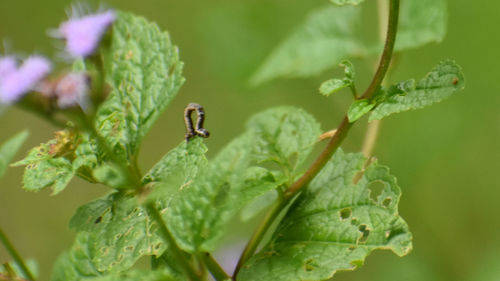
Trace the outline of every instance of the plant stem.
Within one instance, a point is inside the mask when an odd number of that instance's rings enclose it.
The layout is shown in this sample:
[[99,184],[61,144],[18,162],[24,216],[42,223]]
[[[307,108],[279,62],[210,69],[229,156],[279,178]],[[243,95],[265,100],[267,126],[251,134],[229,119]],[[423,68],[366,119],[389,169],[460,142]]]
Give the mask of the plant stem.
[[159,232],[163,239],[168,245],[169,249],[172,253],[177,261],[184,270],[190,281],[201,281],[202,279],[197,275],[195,270],[192,267],[184,255],[184,252],[179,248],[174,239],[168,230],[160,214],[156,208],[154,202],[146,202],[145,206],[149,214],[157,223],[159,228]]
[[237,275],[246,261],[254,254],[258,246],[268,229],[270,227],[285,205],[285,201],[281,199],[277,200],[269,212],[253,234],[251,238],[247,244],[239,259],[233,275],[233,280],[235,280]]
[[[329,160],[338,148],[347,135],[348,132],[354,123],[350,123],[346,114],[341,123],[337,128],[338,129],[322,152],[304,174],[304,175],[291,185],[286,190],[282,201],[278,201],[270,211],[251,238],[240,258],[233,277],[235,279],[242,266],[255,252],[264,235],[272,224],[280,212],[295,195],[313,179]],[[361,97],[363,99],[369,99],[377,92],[386,74],[391,61],[396,38],[399,15],[399,0],[391,0],[389,8],[389,19],[384,49],[376,72],[369,86]]]
[[226,273],[223,269],[210,253],[201,253],[201,258],[203,262],[206,266],[216,281],[221,281],[230,280],[231,278]]
[[35,279],[33,275],[28,268],[22,258],[16,250],[13,245],[9,240],[1,228],[0,229],[0,241],[4,246],[7,251],[12,257],[19,267],[27,279],[31,281],[34,281]]

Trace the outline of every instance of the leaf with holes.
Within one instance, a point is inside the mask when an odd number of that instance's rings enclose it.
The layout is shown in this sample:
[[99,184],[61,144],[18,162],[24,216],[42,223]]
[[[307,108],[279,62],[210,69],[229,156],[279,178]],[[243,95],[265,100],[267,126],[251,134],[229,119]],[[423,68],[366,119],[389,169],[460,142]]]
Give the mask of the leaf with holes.
[[22,145],[28,136],[28,131],[22,131],[9,139],[4,143],[0,147],[0,178],[3,176],[10,162]]
[[258,84],[280,77],[305,77],[318,74],[331,67],[339,63],[342,58],[364,55],[368,53],[367,46],[357,39],[355,31],[361,20],[361,14],[359,8],[350,6],[340,7],[330,5],[313,12],[299,28],[279,45],[264,62],[251,79],[253,83]]
[[166,247],[161,238],[156,234],[157,225],[148,216],[146,211],[135,197],[116,192],[109,195],[104,198],[96,200],[81,206],[73,217],[70,222],[70,227],[74,228],[78,231],[84,231],[90,233],[88,244],[91,251],[90,258],[97,269],[101,272],[115,272],[128,269],[141,257],[145,255],[160,255],[165,251]]
[[179,60],[178,49],[172,43],[168,34],[160,31],[157,25],[146,21],[144,18],[120,12],[113,26],[111,44],[108,50],[104,51],[104,70],[106,77],[106,82],[111,86],[111,93],[105,102],[100,106],[96,118],[96,126],[100,134],[106,139],[116,155],[124,160],[130,161],[138,151],[140,143],[155,121],[174,97],[184,81],[182,74],[183,63]]
[[289,175],[291,181],[301,164],[306,160],[318,138],[321,133],[321,129],[319,124],[315,118],[300,108],[290,107],[276,107],[264,111],[253,116],[247,123],[247,129],[254,135],[255,143],[253,150],[253,156],[259,163],[270,162],[278,164],[282,171]]
[[347,5],[357,5],[365,1],[363,0],[329,0],[333,3],[340,6]]
[[371,114],[369,120],[379,120],[392,114],[415,109],[419,109],[441,101],[447,98],[456,92],[463,89],[465,85],[465,79],[460,66],[455,61],[447,60],[442,62],[437,66],[421,80],[417,82],[413,80],[409,80],[392,86],[387,89],[381,91],[373,98],[377,101],[377,105]]
[[[156,233],[156,223],[151,220],[143,207],[135,197],[121,192],[116,192],[80,207],[70,222],[70,226],[79,231],[85,231],[92,234],[91,242],[93,249],[91,258],[100,271],[117,271],[129,268],[141,257],[145,255],[161,255],[167,247]],[[187,144],[183,142],[167,154],[145,177],[143,182],[151,191],[150,198],[157,201],[160,209],[166,208],[170,201],[185,184],[196,178],[198,171],[206,165],[206,159],[204,155],[207,149],[200,138],[195,138]]]
[[[338,271],[354,269],[362,265],[367,255],[378,249],[388,249],[400,256],[406,255],[412,248],[412,236],[405,221],[398,215],[397,208],[401,192],[394,177],[389,172],[388,168],[372,162],[362,174],[365,158],[360,154],[344,154],[340,149],[297,199],[288,211],[285,217],[277,228],[270,242],[244,265],[238,276],[238,281],[258,280],[269,281],[328,280]],[[383,187],[379,190],[371,190],[372,185],[379,182]]]
[[404,0],[401,4],[400,20],[395,48],[398,51],[419,47],[432,42],[441,42],[446,34],[447,25],[447,7],[446,0]]
[[61,255],[57,260],[54,266],[51,278],[51,281],[66,281],[68,280],[77,281],[96,276],[100,276],[102,273],[100,272],[92,261],[92,256],[94,256],[93,250],[90,243],[90,234],[83,232],[78,234],[72,247],[69,251]]

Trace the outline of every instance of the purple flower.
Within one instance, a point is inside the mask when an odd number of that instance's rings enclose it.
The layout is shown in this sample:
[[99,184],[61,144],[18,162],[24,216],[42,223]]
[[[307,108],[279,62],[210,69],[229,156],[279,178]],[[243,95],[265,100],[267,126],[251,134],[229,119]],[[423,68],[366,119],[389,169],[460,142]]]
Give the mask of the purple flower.
[[13,72],[16,71],[17,67],[17,63],[15,59],[12,57],[2,57],[4,58],[0,58],[0,84],[1,82],[1,81],[4,77]]
[[96,49],[101,38],[107,29],[114,21],[116,17],[114,11],[106,11],[101,13],[88,15],[80,18],[71,19],[61,24],[55,35],[66,39],[66,51],[73,57],[85,57],[92,54]]
[[16,61],[8,57],[0,59],[0,102],[10,104],[18,100],[25,94],[34,88],[45,76],[49,74],[52,68],[50,61],[43,57],[39,56],[31,56],[24,61],[20,68],[16,68]]
[[84,110],[87,108],[89,101],[88,93],[89,93],[90,82],[90,78],[87,74],[83,73],[78,73],[70,73],[66,75],[60,79],[55,87],[54,92],[57,97],[58,106],[61,108],[65,108],[78,105]]

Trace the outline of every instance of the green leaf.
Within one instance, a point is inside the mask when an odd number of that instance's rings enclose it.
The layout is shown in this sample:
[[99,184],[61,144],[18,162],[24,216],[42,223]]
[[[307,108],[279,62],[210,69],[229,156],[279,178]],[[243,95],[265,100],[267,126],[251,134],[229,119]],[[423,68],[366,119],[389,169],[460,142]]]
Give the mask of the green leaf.
[[24,142],[29,134],[26,130],[19,133],[12,137],[0,146],[0,178],[3,176],[10,162],[15,155],[21,147]]
[[394,113],[423,108],[432,104],[443,100],[450,96],[457,91],[463,89],[465,85],[465,79],[460,66],[450,59],[442,62],[437,66],[421,80],[417,82],[410,80],[400,83],[380,92],[375,98],[378,104],[372,112],[368,121],[379,120]]
[[183,279],[176,278],[173,274],[166,270],[138,270],[137,269],[133,270],[110,274],[104,276],[91,278],[85,280],[92,281],[178,281]]
[[[247,131],[224,148],[194,180],[186,184],[175,198],[171,200],[165,211],[164,219],[180,247],[189,252],[213,251],[223,234],[228,223],[237,213],[244,206],[256,198],[280,186],[286,182],[292,180],[297,176],[296,169],[307,157],[320,133],[319,125],[312,116],[299,109],[291,107],[280,107],[267,110],[252,117],[247,125]],[[257,162],[263,164],[270,161],[278,163],[280,170],[272,172],[262,167],[256,166]]]
[[370,110],[374,108],[376,104],[369,101],[370,100],[364,99],[360,99],[362,100],[357,100],[351,104],[351,105],[348,111],[348,118],[351,123],[354,122],[369,112],[370,112]]
[[117,156],[129,161],[137,153],[140,143],[153,124],[176,94],[184,81],[182,74],[183,63],[179,60],[178,49],[172,43],[168,34],[160,31],[157,25],[146,21],[144,18],[125,13],[118,13],[117,19],[113,25],[111,44],[110,49],[104,53],[104,69],[106,76],[106,82],[111,86],[111,92],[109,96],[99,109],[96,118],[96,126],[100,134],[107,140]]
[[26,165],[23,180],[23,188],[29,191],[38,191],[51,186],[54,195],[64,190],[73,177],[77,172],[82,178],[93,181],[89,177],[89,169],[94,167],[97,163],[98,154],[95,147],[90,141],[88,135],[80,136],[69,130],[56,131],[55,138],[32,149],[24,159],[11,165],[16,166]]
[[96,200],[81,206],[73,217],[70,222],[70,227],[74,228],[78,231],[84,231],[89,233],[88,244],[90,251],[89,257],[96,268],[101,272],[115,272],[128,269],[141,257],[145,255],[160,255],[165,251],[166,247],[160,236],[156,235],[157,224],[147,215],[146,211],[135,197],[120,192],[116,192],[109,195],[104,198]]
[[344,67],[345,77],[342,79],[334,79],[328,80],[321,84],[319,90],[322,95],[326,96],[330,96],[330,95],[343,89],[349,87],[354,83],[355,73],[353,64],[349,60],[345,60],[339,64]]
[[208,168],[183,187],[176,198],[172,199],[170,205],[165,210],[164,218],[172,234],[176,239],[180,247],[189,252],[202,251],[213,251],[218,241],[224,233],[225,227],[229,221],[237,212],[243,206],[255,197],[277,186],[272,176],[264,168],[251,167],[251,149],[253,141],[251,134],[246,133],[234,140],[219,153],[215,159],[210,162]]
[[400,20],[395,48],[396,51],[400,51],[419,47],[432,42],[441,42],[446,34],[447,24],[447,9],[446,0],[404,0],[401,4]]
[[363,264],[364,260],[374,249],[388,249],[400,256],[406,255],[412,248],[412,236],[405,221],[398,214],[397,207],[401,192],[394,177],[389,174],[389,169],[376,163],[371,163],[362,174],[365,158],[360,154],[344,154],[340,149],[292,205],[285,217],[279,225],[270,242],[244,265],[237,278],[240,281],[257,280],[268,281],[328,280],[338,271],[355,269]]
[[92,256],[95,256],[91,245],[90,234],[83,232],[78,234],[70,251],[63,254],[58,258],[54,266],[51,278],[51,281],[66,281],[68,280],[77,281],[96,276],[102,275],[92,261]]
[[251,79],[253,83],[258,84],[280,77],[303,77],[315,75],[337,64],[342,58],[362,55],[367,53],[367,47],[358,40],[355,31],[361,20],[361,16],[359,8],[350,6],[340,7],[330,5],[313,12],[297,30],[279,45],[264,62]]
[[184,141],[178,146],[167,153],[144,177],[142,181],[144,185],[151,182],[163,182],[168,181],[172,182],[172,178],[182,178],[181,184],[176,187],[180,187],[188,181],[194,178],[201,168],[207,165],[207,160],[205,156],[207,149],[203,142],[203,138],[196,137],[188,142]]
[[[111,271],[115,272],[129,268],[141,257],[145,255],[154,255],[158,256],[164,253],[166,246],[161,238],[156,234],[157,224],[149,218],[145,209],[133,195],[128,195],[123,192],[116,192],[105,197],[86,204],[78,209],[70,222],[70,227],[91,233],[92,260],[100,271]],[[198,171],[206,165],[206,159],[204,155],[207,150],[203,143],[201,138],[196,138],[187,143],[183,142],[164,156],[144,178],[142,183],[152,190],[150,198],[157,201],[158,208],[162,211],[169,205],[178,192],[197,177]]]
[[255,142],[253,150],[253,157],[260,163],[267,162],[271,162],[279,164],[286,174],[291,176],[290,180],[293,180],[293,176],[296,171],[309,155],[321,132],[320,125],[315,118],[300,108],[290,107],[277,107],[266,110],[251,117],[247,124],[247,128],[255,137]]
[[333,3],[340,6],[347,5],[357,5],[365,1],[363,0],[329,0]]
[[106,185],[110,187],[119,189],[128,187],[129,184],[128,179],[128,175],[123,172],[117,165],[105,163],[93,170],[93,176],[97,181]]

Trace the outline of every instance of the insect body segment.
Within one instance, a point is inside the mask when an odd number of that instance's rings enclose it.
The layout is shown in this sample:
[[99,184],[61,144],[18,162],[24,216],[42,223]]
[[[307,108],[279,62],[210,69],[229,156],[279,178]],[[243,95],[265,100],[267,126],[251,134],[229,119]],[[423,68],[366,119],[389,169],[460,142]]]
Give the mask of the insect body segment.
[[[210,133],[205,129],[204,130],[203,126],[205,115],[204,110],[202,106],[196,103],[191,103],[186,106],[184,113],[184,119],[186,128],[186,132],[185,137],[187,142],[192,138],[197,135],[205,138],[209,137]],[[191,117],[192,111],[196,111],[197,115],[196,127],[193,127],[193,123]]]

